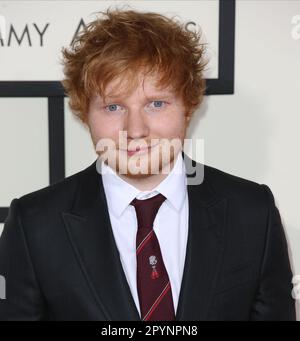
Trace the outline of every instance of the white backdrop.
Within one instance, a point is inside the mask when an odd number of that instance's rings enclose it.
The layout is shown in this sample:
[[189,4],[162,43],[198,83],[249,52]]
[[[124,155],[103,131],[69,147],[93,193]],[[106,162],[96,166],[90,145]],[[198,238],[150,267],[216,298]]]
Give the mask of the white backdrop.
[[[206,96],[203,104],[192,120],[188,135],[195,138],[205,138],[205,163],[239,176],[269,185],[272,190],[279,208],[287,235],[295,274],[300,274],[300,232],[299,219],[300,164],[299,153],[300,139],[299,130],[300,124],[299,105],[300,83],[300,1],[260,0],[238,0],[236,12],[235,75],[235,95]],[[11,200],[48,184],[47,108],[46,99],[17,98],[11,99],[0,97],[0,148],[1,164],[0,173],[0,206],[8,206]],[[0,80],[58,80],[61,74],[58,63],[59,57],[59,46],[68,44],[81,15],[88,21],[89,13],[105,8],[109,2],[99,1],[54,1],[56,7],[64,6],[58,11],[50,11],[50,1],[28,1],[23,9],[24,1],[0,1],[0,14],[21,29],[24,21],[30,23],[37,22],[42,29],[45,22],[52,22],[45,34],[44,49],[38,47],[38,36],[34,39],[36,46],[30,48],[0,46]],[[218,74],[217,65],[218,1],[211,0],[207,1],[145,1],[134,1],[133,7],[162,12],[175,13],[184,19],[195,21],[200,24],[210,45],[211,64],[207,76],[213,78]],[[73,174],[90,164],[96,157],[87,131],[66,108],[66,167],[67,175]],[[45,39],[49,32],[49,46]],[[47,10],[41,4],[49,6]]]

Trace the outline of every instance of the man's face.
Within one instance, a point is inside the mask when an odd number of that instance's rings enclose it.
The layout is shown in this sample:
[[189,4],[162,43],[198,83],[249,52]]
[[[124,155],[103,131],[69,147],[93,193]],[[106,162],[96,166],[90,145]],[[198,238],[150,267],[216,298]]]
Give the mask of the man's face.
[[96,94],[90,101],[87,122],[91,133],[92,139],[98,153],[105,162],[118,173],[133,177],[143,177],[167,171],[182,148],[188,123],[182,99],[177,96],[171,88],[160,89],[156,85],[157,76],[153,75],[144,77],[140,72],[138,85],[131,93],[126,95],[126,90],[117,78],[107,86],[104,98]]

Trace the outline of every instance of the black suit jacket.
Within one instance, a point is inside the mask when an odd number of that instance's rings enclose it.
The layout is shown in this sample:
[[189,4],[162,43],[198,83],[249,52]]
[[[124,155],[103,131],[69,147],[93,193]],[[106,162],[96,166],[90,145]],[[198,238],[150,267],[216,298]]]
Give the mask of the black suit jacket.
[[[106,199],[101,180],[94,163],[88,168],[53,185],[12,201],[0,241],[0,274],[6,277],[6,300],[0,300],[0,320],[141,320],[137,310],[124,274],[111,228]],[[295,304],[292,298],[292,274],[288,256],[287,245],[278,210],[275,206],[273,196],[269,188],[210,167],[205,165],[203,184],[188,186],[189,210],[189,230],[185,268],[176,316],[176,320],[295,320]]]

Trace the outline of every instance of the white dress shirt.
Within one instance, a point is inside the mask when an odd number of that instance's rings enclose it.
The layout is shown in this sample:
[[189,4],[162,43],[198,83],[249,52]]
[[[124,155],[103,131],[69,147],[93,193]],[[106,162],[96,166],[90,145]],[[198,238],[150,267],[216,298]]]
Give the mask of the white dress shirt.
[[120,256],[121,262],[134,300],[138,311],[140,314],[140,307],[137,289],[136,274],[136,244],[137,222],[135,209],[130,203],[135,198],[143,200],[160,193],[166,197],[159,210],[154,221],[153,227],[159,242],[164,263],[170,279],[175,313],[177,309],[179,297],[185,261],[188,232],[188,205],[187,182],[184,162],[181,153],[179,153],[173,168],[166,178],[155,188],[151,191],[141,191],[136,188],[122,179],[108,166],[102,160],[101,164],[102,170],[102,177],[109,213],[113,233]]

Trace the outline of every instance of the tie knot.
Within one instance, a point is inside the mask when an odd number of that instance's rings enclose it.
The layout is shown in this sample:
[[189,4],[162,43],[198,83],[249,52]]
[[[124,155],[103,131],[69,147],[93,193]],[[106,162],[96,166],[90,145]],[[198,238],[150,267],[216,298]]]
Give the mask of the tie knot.
[[137,199],[135,198],[130,204],[134,206],[136,211],[138,226],[139,230],[141,228],[152,229],[153,227],[153,223],[155,219],[157,213],[161,205],[166,199],[166,198],[160,193],[148,199],[142,200]]

